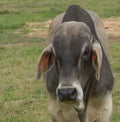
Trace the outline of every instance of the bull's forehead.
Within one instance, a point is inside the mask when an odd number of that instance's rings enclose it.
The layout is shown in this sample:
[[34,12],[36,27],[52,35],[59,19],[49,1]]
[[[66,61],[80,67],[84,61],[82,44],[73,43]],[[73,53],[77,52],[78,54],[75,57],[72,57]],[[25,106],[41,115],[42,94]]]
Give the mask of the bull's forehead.
[[83,51],[86,46],[86,45],[90,45],[91,41],[91,32],[88,26],[85,24],[81,22],[77,22],[71,21],[73,22],[67,22],[63,23],[55,30],[53,44],[55,51],[55,53],[58,55],[56,56],[63,57],[63,55],[65,60],[65,56],[67,58],[73,55],[76,56],[74,55],[79,55],[79,53]]
[[71,22],[65,22],[59,25],[56,30],[54,34],[55,34],[55,36],[61,35],[66,36],[74,35],[89,36],[91,33],[90,29],[85,23],[81,22],[69,21]]

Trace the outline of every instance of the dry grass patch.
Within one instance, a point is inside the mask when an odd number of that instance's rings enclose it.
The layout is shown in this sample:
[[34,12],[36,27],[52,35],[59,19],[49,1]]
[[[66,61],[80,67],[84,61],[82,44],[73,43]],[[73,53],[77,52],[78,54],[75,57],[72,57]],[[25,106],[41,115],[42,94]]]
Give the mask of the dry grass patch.
[[108,35],[109,35],[110,38],[113,39],[115,38],[116,40],[120,39],[120,17],[118,18],[113,18],[103,19],[103,22]]
[[39,22],[28,22],[24,25],[31,31],[25,36],[31,37],[35,37],[46,38],[48,33],[48,30],[50,29],[48,29],[51,22],[51,20],[47,20],[49,21]]
[[[37,37],[46,38],[48,34],[49,26],[51,22],[51,20],[47,20],[49,21],[39,22],[28,22],[25,24],[26,28],[29,28],[27,29],[32,30],[26,35],[29,37]],[[117,41],[120,37],[120,18],[106,18],[108,19],[103,19],[104,26],[109,37],[113,39],[115,38],[116,39],[117,37]]]

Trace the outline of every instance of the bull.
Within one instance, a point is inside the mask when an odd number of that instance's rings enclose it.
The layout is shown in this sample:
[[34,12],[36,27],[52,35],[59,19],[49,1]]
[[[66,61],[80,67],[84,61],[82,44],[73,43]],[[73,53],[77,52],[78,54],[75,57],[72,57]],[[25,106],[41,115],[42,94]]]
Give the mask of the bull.
[[40,57],[37,67],[37,74],[36,76],[38,80],[44,72],[48,97],[49,105],[49,110],[51,114],[52,120],[54,122],[110,122],[112,113],[112,97],[111,92],[113,87],[114,81],[109,62],[109,58],[108,39],[102,22],[98,15],[92,11],[86,10],[77,5],[71,5],[66,11],[66,12],[59,15],[53,20],[50,26],[49,34],[48,39],[50,43],[43,51]]

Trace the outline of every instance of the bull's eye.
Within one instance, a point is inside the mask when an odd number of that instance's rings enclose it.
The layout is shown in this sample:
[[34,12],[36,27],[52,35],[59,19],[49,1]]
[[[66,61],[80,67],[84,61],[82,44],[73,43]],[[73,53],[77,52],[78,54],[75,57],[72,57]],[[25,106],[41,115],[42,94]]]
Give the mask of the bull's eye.
[[85,50],[82,57],[84,61],[85,60],[88,60],[90,56],[90,51],[89,50]]
[[87,49],[84,53],[84,56],[89,56],[89,51]]
[[88,51],[86,50],[84,53],[84,55],[88,55]]

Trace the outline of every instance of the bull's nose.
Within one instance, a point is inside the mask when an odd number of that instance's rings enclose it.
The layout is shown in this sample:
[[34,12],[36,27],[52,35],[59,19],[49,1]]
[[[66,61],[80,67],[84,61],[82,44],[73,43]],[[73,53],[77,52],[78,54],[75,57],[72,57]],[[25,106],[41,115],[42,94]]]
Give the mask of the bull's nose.
[[65,101],[75,101],[77,97],[77,92],[76,88],[62,88],[58,89],[58,96],[59,100],[64,102]]

